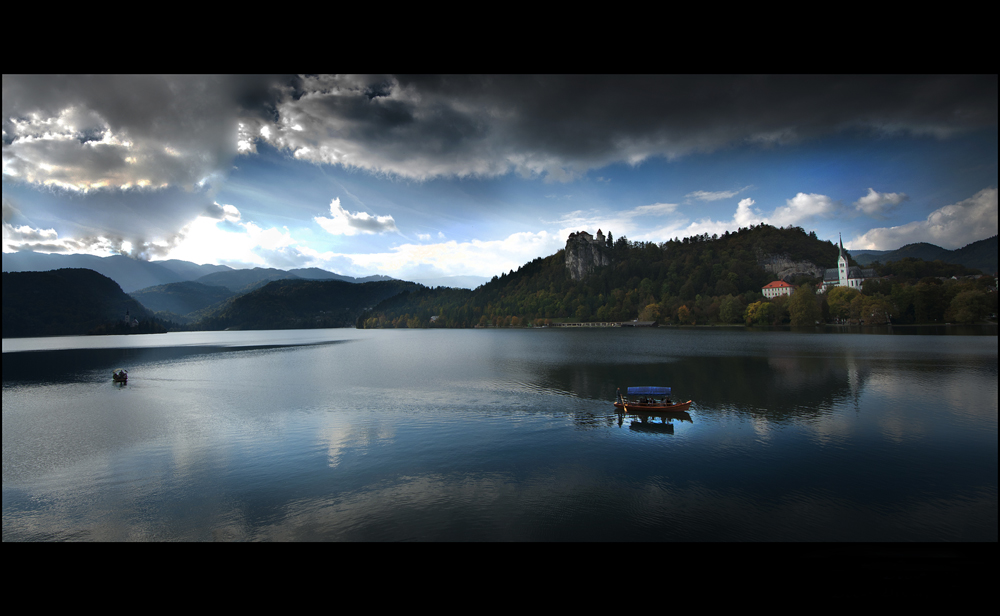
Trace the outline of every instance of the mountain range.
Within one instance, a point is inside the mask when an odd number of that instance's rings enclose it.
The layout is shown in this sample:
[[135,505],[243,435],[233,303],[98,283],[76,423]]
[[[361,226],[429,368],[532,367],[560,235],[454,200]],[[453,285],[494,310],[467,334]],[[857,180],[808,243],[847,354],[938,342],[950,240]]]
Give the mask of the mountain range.
[[883,263],[895,261],[900,261],[905,258],[915,258],[930,262],[938,260],[943,262],[962,265],[988,273],[996,273],[998,268],[998,240],[996,235],[989,238],[972,243],[955,250],[950,250],[928,243],[919,243],[909,244],[893,251],[861,250],[849,251],[851,255],[859,264],[867,266],[876,261]]
[[[762,225],[717,237],[699,236],[661,244],[628,242],[623,236],[613,245],[597,242],[592,248],[607,257],[593,273],[574,277],[567,269],[573,259],[569,249],[538,259],[472,290],[439,285],[435,288],[379,276],[356,279],[315,268],[287,270],[260,268],[237,270],[225,266],[201,265],[180,261],[144,262],[121,256],[102,258],[85,255],[47,255],[29,252],[4,254],[4,336],[79,334],[120,328],[125,311],[160,328],[174,324],[200,329],[239,329],[358,326],[436,326],[459,327],[537,322],[553,318],[608,321],[669,318],[684,307],[698,318],[717,319],[725,303],[757,301],[761,286],[777,277],[796,284],[818,284],[837,256],[836,246],[798,228],[780,229]],[[941,265],[941,261],[964,262],[988,272],[996,272],[997,236],[951,251],[928,244],[912,244],[892,252],[858,251],[851,258],[862,265],[875,260],[935,268],[963,268]],[[81,267],[44,269],[75,263]],[[927,271],[918,277],[946,275]],[[595,241],[570,238],[589,245]]]

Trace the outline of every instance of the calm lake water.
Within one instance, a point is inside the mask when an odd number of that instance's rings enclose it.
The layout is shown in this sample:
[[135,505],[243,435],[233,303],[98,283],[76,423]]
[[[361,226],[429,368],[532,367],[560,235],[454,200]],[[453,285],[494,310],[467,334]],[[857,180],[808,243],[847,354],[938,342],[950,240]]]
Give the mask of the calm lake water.
[[[317,330],[246,332],[189,332],[144,336],[70,337],[3,341],[2,446],[3,541],[904,541],[997,541],[997,336],[836,334],[663,328],[640,330]],[[617,415],[612,403],[617,387],[669,384],[676,399],[694,399],[690,412],[667,422]],[[109,377],[117,366],[129,369],[129,384],[116,387]]]

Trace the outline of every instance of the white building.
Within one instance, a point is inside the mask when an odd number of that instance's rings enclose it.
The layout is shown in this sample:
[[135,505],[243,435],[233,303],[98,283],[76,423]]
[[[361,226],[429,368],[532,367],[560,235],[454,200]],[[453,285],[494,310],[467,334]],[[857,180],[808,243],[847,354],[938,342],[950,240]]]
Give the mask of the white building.
[[790,296],[794,290],[793,285],[780,280],[776,280],[762,287],[762,292],[765,298],[772,299],[781,295]]
[[860,291],[864,279],[875,277],[874,269],[862,269],[857,266],[849,266],[847,256],[844,249],[841,236],[839,247],[839,251],[838,264],[836,268],[830,268],[826,269],[824,277],[823,286],[824,290],[836,286],[843,286],[856,289]]

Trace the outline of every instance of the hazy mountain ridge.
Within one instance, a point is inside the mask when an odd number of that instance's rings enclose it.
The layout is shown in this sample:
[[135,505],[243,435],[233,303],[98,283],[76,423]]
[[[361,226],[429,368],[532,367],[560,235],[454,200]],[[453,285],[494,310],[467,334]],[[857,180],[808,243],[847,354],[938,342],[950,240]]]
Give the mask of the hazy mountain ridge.
[[273,268],[235,269],[225,265],[199,264],[175,259],[160,261],[146,261],[119,255],[100,257],[92,255],[69,255],[54,253],[40,253],[23,251],[2,254],[2,269],[7,272],[48,271],[63,269],[89,269],[115,280],[123,290],[127,293],[178,282],[195,281],[205,284],[226,287],[236,292],[247,292],[272,280],[286,279],[339,280],[355,283],[394,280],[389,276],[375,275],[358,278],[334,273],[318,268],[300,268],[285,271]]
[[887,263],[893,261],[899,261],[905,258],[915,258],[927,261],[939,260],[946,263],[956,264],[979,270],[991,274],[997,272],[998,262],[997,254],[998,246],[997,235],[971,243],[959,249],[949,250],[936,245],[922,242],[906,245],[896,250],[890,251],[881,251],[867,250],[849,251],[854,259],[861,265],[867,266],[876,261]]
[[133,292],[128,295],[139,301],[147,308],[157,313],[173,313],[173,317],[179,317],[208,307],[223,301],[235,295],[235,292],[223,286],[209,285],[194,281],[186,281],[150,287]]

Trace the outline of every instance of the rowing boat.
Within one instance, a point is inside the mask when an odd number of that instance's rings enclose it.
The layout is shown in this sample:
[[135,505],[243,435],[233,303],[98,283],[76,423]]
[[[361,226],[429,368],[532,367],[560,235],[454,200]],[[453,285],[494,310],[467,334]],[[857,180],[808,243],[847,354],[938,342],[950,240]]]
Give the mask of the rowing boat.
[[628,411],[687,412],[690,408],[692,400],[684,402],[673,402],[670,397],[672,387],[648,386],[627,387],[627,393],[624,398],[619,389],[617,393],[617,398],[614,404],[616,408]]

